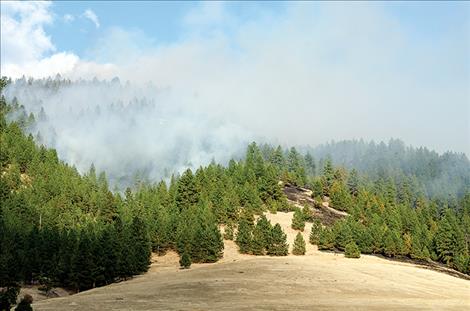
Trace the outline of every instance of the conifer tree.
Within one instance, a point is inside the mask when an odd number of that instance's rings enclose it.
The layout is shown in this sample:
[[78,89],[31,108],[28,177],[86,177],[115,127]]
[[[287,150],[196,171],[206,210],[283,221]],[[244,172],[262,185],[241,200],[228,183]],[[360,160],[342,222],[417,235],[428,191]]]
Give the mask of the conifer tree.
[[292,254],[297,255],[304,255],[306,251],[306,246],[305,241],[302,234],[299,232],[298,232],[294,241],[293,247]]
[[333,183],[334,179],[334,171],[332,163],[330,158],[328,156],[324,162],[323,173],[322,177],[323,191],[323,195],[329,196],[331,187]]
[[309,236],[309,242],[314,245],[318,245],[322,228],[321,223],[318,219],[315,219],[312,225],[311,232]]
[[311,152],[307,152],[307,153],[305,156],[305,163],[307,170],[307,174],[311,176],[314,176],[316,172],[316,168],[315,161],[313,157],[310,153]]
[[251,230],[252,230],[250,225],[247,220],[242,218],[239,223],[238,226],[238,230],[235,241],[239,248],[240,253],[247,254],[251,252],[252,234]]
[[359,248],[355,242],[353,241],[352,241],[348,243],[345,248],[345,257],[348,258],[359,258],[360,256],[360,252]]
[[348,179],[347,184],[349,191],[350,194],[355,197],[358,195],[359,189],[359,180],[358,173],[356,169],[352,169],[349,175]]
[[294,213],[291,226],[293,228],[291,229],[303,231],[305,227],[305,221],[304,216],[300,208],[296,208],[294,212]]
[[134,217],[131,226],[132,243],[134,258],[134,266],[136,270],[135,272],[138,273],[146,272],[150,264],[151,246],[149,237],[146,226],[142,219],[138,217]]
[[199,200],[199,196],[197,190],[196,182],[193,174],[191,170],[187,169],[178,181],[177,184],[175,201],[180,211],[188,208],[196,204]]
[[318,247],[319,250],[334,250],[334,247],[335,237],[331,229],[329,228],[325,228],[320,231],[320,233]]
[[189,255],[188,251],[185,250],[181,256],[179,263],[182,269],[186,269],[190,268],[191,264],[192,264],[190,255]]
[[286,234],[283,232],[281,227],[278,223],[272,228],[271,233],[269,244],[267,250],[267,254],[273,256],[286,256],[288,253],[288,247]]
[[265,245],[266,243],[264,234],[260,227],[261,226],[256,225],[253,231],[253,236],[251,244],[251,251],[253,255],[264,255],[265,253]]

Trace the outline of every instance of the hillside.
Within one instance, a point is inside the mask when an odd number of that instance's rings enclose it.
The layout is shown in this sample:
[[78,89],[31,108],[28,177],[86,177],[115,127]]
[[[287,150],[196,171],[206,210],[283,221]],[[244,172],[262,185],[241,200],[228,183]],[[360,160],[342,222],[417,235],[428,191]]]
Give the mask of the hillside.
[[[178,255],[172,252],[162,257],[154,256],[149,272],[131,280],[91,290],[68,297],[51,299],[34,304],[35,310],[199,310],[333,310],[341,309],[354,310],[464,310],[470,308],[470,282],[441,273],[417,267],[411,264],[391,261],[373,256],[362,255],[360,259],[347,259],[341,254],[319,252],[315,246],[308,245],[306,256],[290,255],[286,257],[252,256],[239,254],[236,245],[231,241],[225,241],[224,257],[216,264],[195,264],[188,270],[179,270]],[[288,236],[288,243],[292,244],[295,230],[289,229],[292,213],[277,213],[276,215],[268,214],[270,221],[281,223]],[[305,239],[309,231],[305,230]]]

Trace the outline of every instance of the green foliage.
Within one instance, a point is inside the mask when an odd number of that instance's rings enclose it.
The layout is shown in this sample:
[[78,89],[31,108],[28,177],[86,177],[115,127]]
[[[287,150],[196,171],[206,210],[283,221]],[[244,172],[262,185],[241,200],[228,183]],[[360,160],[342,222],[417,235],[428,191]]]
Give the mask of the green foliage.
[[352,241],[348,243],[345,248],[345,257],[348,258],[360,258],[360,251],[358,245],[353,241]]
[[331,186],[329,190],[331,206],[335,208],[336,209],[344,211],[348,211],[350,208],[351,203],[352,203],[350,195],[344,184],[338,181],[334,181]]
[[282,230],[281,226],[278,223],[272,228],[270,238],[270,242],[267,248],[267,254],[273,256],[285,256],[289,253],[288,252],[287,236]]
[[24,296],[18,304],[16,308],[15,307],[15,311],[33,311],[33,309],[31,305],[33,301],[32,295],[26,294]]
[[305,222],[304,215],[301,209],[297,208],[298,209],[295,209],[291,225],[292,229],[297,230],[303,231],[305,227]]
[[300,232],[298,232],[294,241],[293,250],[292,249],[292,254],[297,255],[304,255],[306,251],[306,245],[303,236]]
[[251,252],[252,237],[252,233],[251,231],[252,225],[245,219],[241,219],[239,223],[238,224],[238,230],[235,242],[238,245],[240,252],[246,254]]
[[[148,269],[151,249],[161,255],[172,248],[182,256],[186,252],[192,262],[215,262],[222,256],[223,240],[217,225],[226,224],[225,238],[233,238],[233,224],[239,224],[235,240],[242,253],[287,255],[286,238],[279,225],[273,227],[263,215],[254,226],[254,215],[262,215],[267,208],[273,211],[292,211],[278,181],[300,186],[311,185],[314,198],[330,195],[332,207],[348,211],[347,220],[338,222],[333,228],[323,228],[318,221],[314,222],[309,240],[323,250],[345,250],[353,242],[362,253],[376,253],[388,256],[405,256],[422,260],[437,260],[465,273],[469,273],[470,217],[469,166],[466,156],[449,153],[440,155],[424,150],[404,149],[395,141],[383,146],[365,146],[366,151],[350,161],[342,152],[331,153],[336,163],[354,163],[357,168],[349,173],[340,167],[334,167],[331,159],[320,152],[312,152],[320,161],[321,175],[315,177],[317,166],[313,157],[294,148],[284,151],[281,147],[259,146],[253,143],[248,146],[245,160],[230,161],[227,168],[214,163],[195,171],[187,170],[179,177],[173,176],[168,184],[139,182],[137,188],[126,190],[124,194],[110,191],[105,173],[92,166],[87,174],[81,176],[76,169],[59,160],[56,151],[36,144],[33,135],[27,135],[37,120],[45,120],[47,115],[43,108],[36,117],[17,102],[7,103],[2,96],[0,102],[0,236],[0,288],[17,282],[34,283],[42,280],[47,286],[58,285],[79,291],[117,281],[144,272]],[[308,208],[294,213],[293,227],[301,231],[305,220],[313,220]],[[430,199],[439,194],[445,193],[445,199]],[[17,121],[10,122],[12,116],[18,116]],[[2,79],[1,88],[9,81]]]
[[267,219],[265,215],[261,215],[258,220],[256,225],[253,231],[253,237],[251,247],[252,254],[257,255],[265,255],[268,248],[271,242],[271,235],[272,225]]
[[181,256],[179,262],[180,265],[182,269],[189,269],[192,263],[191,258],[188,252],[186,251],[184,251]]
[[309,242],[314,245],[318,245],[319,244],[320,236],[322,228],[321,222],[317,219],[316,218],[313,222],[311,230],[309,237]]
[[17,297],[19,293],[20,289],[19,285],[15,284],[10,284],[0,289],[0,311],[10,311],[12,305],[16,304]]
[[334,250],[335,242],[335,236],[333,232],[330,228],[325,228],[321,230],[320,231],[318,246],[318,250]]

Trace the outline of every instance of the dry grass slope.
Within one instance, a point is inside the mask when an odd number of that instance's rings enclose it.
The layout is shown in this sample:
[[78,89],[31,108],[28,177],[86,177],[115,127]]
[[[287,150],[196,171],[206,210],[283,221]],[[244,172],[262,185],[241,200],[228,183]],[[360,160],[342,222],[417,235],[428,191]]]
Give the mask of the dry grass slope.
[[[34,310],[215,310],[399,310],[470,310],[470,281],[457,278],[438,272],[417,267],[411,264],[392,261],[372,256],[363,256],[359,259],[347,259],[341,254],[318,252],[315,246],[307,245],[307,256],[292,256],[274,258],[265,256],[259,257],[238,254],[236,245],[231,241],[226,241],[224,258],[216,264],[194,264],[190,270],[179,270],[177,253],[169,253],[163,257],[154,256],[150,272],[127,281],[66,297],[43,300],[34,305]],[[267,217],[274,223],[279,222],[288,235],[288,243],[292,245],[296,232],[290,228],[292,213],[278,213]],[[308,223],[303,234],[307,241],[310,228]]]

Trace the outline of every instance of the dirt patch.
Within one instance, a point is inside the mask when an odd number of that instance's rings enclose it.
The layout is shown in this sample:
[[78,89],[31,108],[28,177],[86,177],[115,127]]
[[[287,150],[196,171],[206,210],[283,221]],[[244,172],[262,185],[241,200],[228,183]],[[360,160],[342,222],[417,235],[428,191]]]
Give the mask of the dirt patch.
[[286,184],[283,189],[289,203],[295,206],[302,208],[305,206],[311,209],[314,217],[320,220],[323,225],[330,226],[340,219],[342,219],[348,215],[346,212],[340,211],[330,207],[328,201],[322,202],[318,202],[314,200],[311,196],[312,194],[311,190]]

